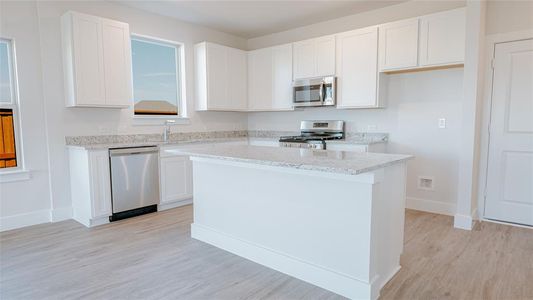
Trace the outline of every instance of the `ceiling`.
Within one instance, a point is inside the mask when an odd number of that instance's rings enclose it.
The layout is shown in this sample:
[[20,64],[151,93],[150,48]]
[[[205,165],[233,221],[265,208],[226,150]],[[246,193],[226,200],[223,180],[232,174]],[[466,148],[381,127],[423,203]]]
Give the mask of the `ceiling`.
[[245,38],[252,38],[311,24],[397,4],[407,0],[370,0],[332,1],[281,1],[277,0],[267,1],[206,1],[202,0],[190,1],[154,1],[118,0],[119,3],[154,13],[175,18],[180,20],[197,24]]

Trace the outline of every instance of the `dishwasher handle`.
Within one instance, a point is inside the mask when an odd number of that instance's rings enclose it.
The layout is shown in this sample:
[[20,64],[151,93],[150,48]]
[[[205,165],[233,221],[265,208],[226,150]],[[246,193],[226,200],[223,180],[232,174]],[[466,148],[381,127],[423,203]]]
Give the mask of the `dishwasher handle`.
[[125,148],[109,149],[109,154],[111,157],[114,156],[135,155],[138,154],[146,154],[155,153],[159,152],[157,147],[149,146],[150,147],[145,147]]

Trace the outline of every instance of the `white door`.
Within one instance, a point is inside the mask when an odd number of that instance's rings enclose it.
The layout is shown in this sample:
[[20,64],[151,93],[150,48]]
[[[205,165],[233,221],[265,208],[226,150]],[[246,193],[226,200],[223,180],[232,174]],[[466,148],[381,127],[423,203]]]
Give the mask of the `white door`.
[[106,98],[106,104],[112,106],[128,106],[132,104],[131,71],[131,53],[129,28],[128,24],[109,20],[103,20],[102,25],[103,37],[104,71]]
[[497,44],[495,48],[490,129],[489,155],[487,175],[485,213],[486,218],[533,226],[533,39]]
[[104,60],[103,58],[102,33],[102,25],[99,18],[87,15],[79,14],[75,14],[73,18],[73,42],[75,57],[76,95],[76,104],[82,106],[86,105],[105,106]]
[[377,99],[377,74],[378,31],[377,27],[371,27],[343,33],[338,35],[336,44],[337,48],[337,97],[338,101],[337,108],[377,107]]
[[416,67],[418,64],[418,37],[419,19],[411,19],[387,24],[379,26],[379,44],[380,66],[381,71],[390,70]]
[[228,51],[228,80],[229,84],[228,89],[228,100],[229,98],[228,108],[232,110],[247,110],[247,55],[245,51],[238,49],[230,49]]
[[293,55],[294,63],[293,70],[294,74],[294,79],[298,79],[315,77],[315,61],[316,55],[315,40],[307,40],[305,41],[297,42],[293,44]]
[[328,36],[315,39],[316,47],[315,57],[316,63],[316,68],[314,76],[317,77],[328,76],[335,75],[335,36]]
[[175,156],[173,157],[165,157],[160,159],[160,182],[161,204],[164,204],[192,198],[192,164],[188,156]]
[[[272,49],[270,48],[256,50],[248,52],[248,77],[249,83],[248,92],[249,110],[267,110],[271,109],[272,103]],[[290,78],[288,82],[292,82]]]
[[221,110],[229,107],[228,88],[229,81],[228,76],[228,49],[224,46],[208,43],[207,46],[207,66],[208,98],[207,109]]
[[420,24],[420,65],[425,66],[460,63],[464,63],[465,45],[465,31],[466,25],[465,8],[461,8],[455,10],[447,11],[421,17]]
[[293,109],[292,96],[292,45],[290,44],[272,47],[273,75],[272,109],[277,110],[289,110]]

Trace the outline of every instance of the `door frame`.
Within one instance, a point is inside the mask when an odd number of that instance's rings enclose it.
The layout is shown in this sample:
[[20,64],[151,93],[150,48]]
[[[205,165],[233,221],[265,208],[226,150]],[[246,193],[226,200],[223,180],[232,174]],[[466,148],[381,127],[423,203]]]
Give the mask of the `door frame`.
[[483,93],[482,114],[481,124],[479,128],[481,132],[479,144],[479,165],[477,194],[478,208],[477,212],[479,220],[499,223],[521,227],[531,228],[532,227],[516,224],[490,220],[485,218],[484,214],[485,206],[485,198],[488,170],[489,157],[490,135],[490,127],[492,107],[492,100],[493,78],[494,69],[492,67],[492,62],[495,55],[495,49],[496,45],[502,43],[519,41],[533,38],[533,29],[506,33],[487,35],[485,41],[485,68]]

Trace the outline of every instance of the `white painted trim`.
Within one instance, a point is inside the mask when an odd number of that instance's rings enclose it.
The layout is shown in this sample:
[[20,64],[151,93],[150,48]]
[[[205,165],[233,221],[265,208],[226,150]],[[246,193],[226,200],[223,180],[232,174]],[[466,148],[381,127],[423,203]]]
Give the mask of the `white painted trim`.
[[524,225],[520,224],[514,223],[505,222],[491,219],[483,218],[482,221],[487,222],[499,224],[504,225],[512,226],[516,227],[529,229],[533,230],[533,226]]
[[188,205],[193,203],[193,199],[191,198],[189,199],[181,200],[170,202],[158,204],[158,211],[162,211],[174,208],[183,206]]
[[[475,217],[480,220],[487,220],[484,218],[485,204],[485,195],[487,180],[488,163],[489,155],[490,136],[489,132],[490,128],[490,121],[492,105],[492,97],[493,77],[492,60],[495,54],[495,48],[496,44],[533,38],[533,30],[526,30],[522,31],[496,34],[486,36],[485,45],[485,62],[484,93],[482,106],[481,135],[480,142],[478,184],[478,200],[477,198],[478,209]],[[507,223],[510,225],[515,225],[511,223]]]
[[472,216],[469,216],[460,214],[456,214],[454,217],[454,227],[459,229],[470,230],[472,229],[473,225],[473,220]]
[[61,207],[63,208],[58,208],[50,210],[51,218],[51,222],[58,222],[66,220],[72,219],[73,209],[72,207]]
[[451,216],[454,216],[456,212],[456,203],[452,203],[432,200],[409,197],[406,197],[406,208],[421,211],[439,214]]
[[[353,299],[371,299],[372,286],[378,282],[374,279],[371,283],[364,282],[352,277],[322,267],[287,255],[240,239],[217,231],[201,225],[193,223],[191,226],[191,236],[196,239],[207,243],[278,271],[300,279],[320,287],[325,288],[343,296]],[[380,295],[374,294],[374,299]],[[377,286],[373,290],[380,290]],[[389,275],[391,278],[394,274]]]
[[8,171],[4,171],[0,172],[0,183],[4,183],[20,181],[30,180],[32,176],[30,171],[22,169],[17,169],[19,170]]
[[39,224],[46,223],[50,222],[50,210],[46,209],[44,210],[40,210],[27,213],[9,216],[0,218],[0,231],[5,231],[19,228]]

